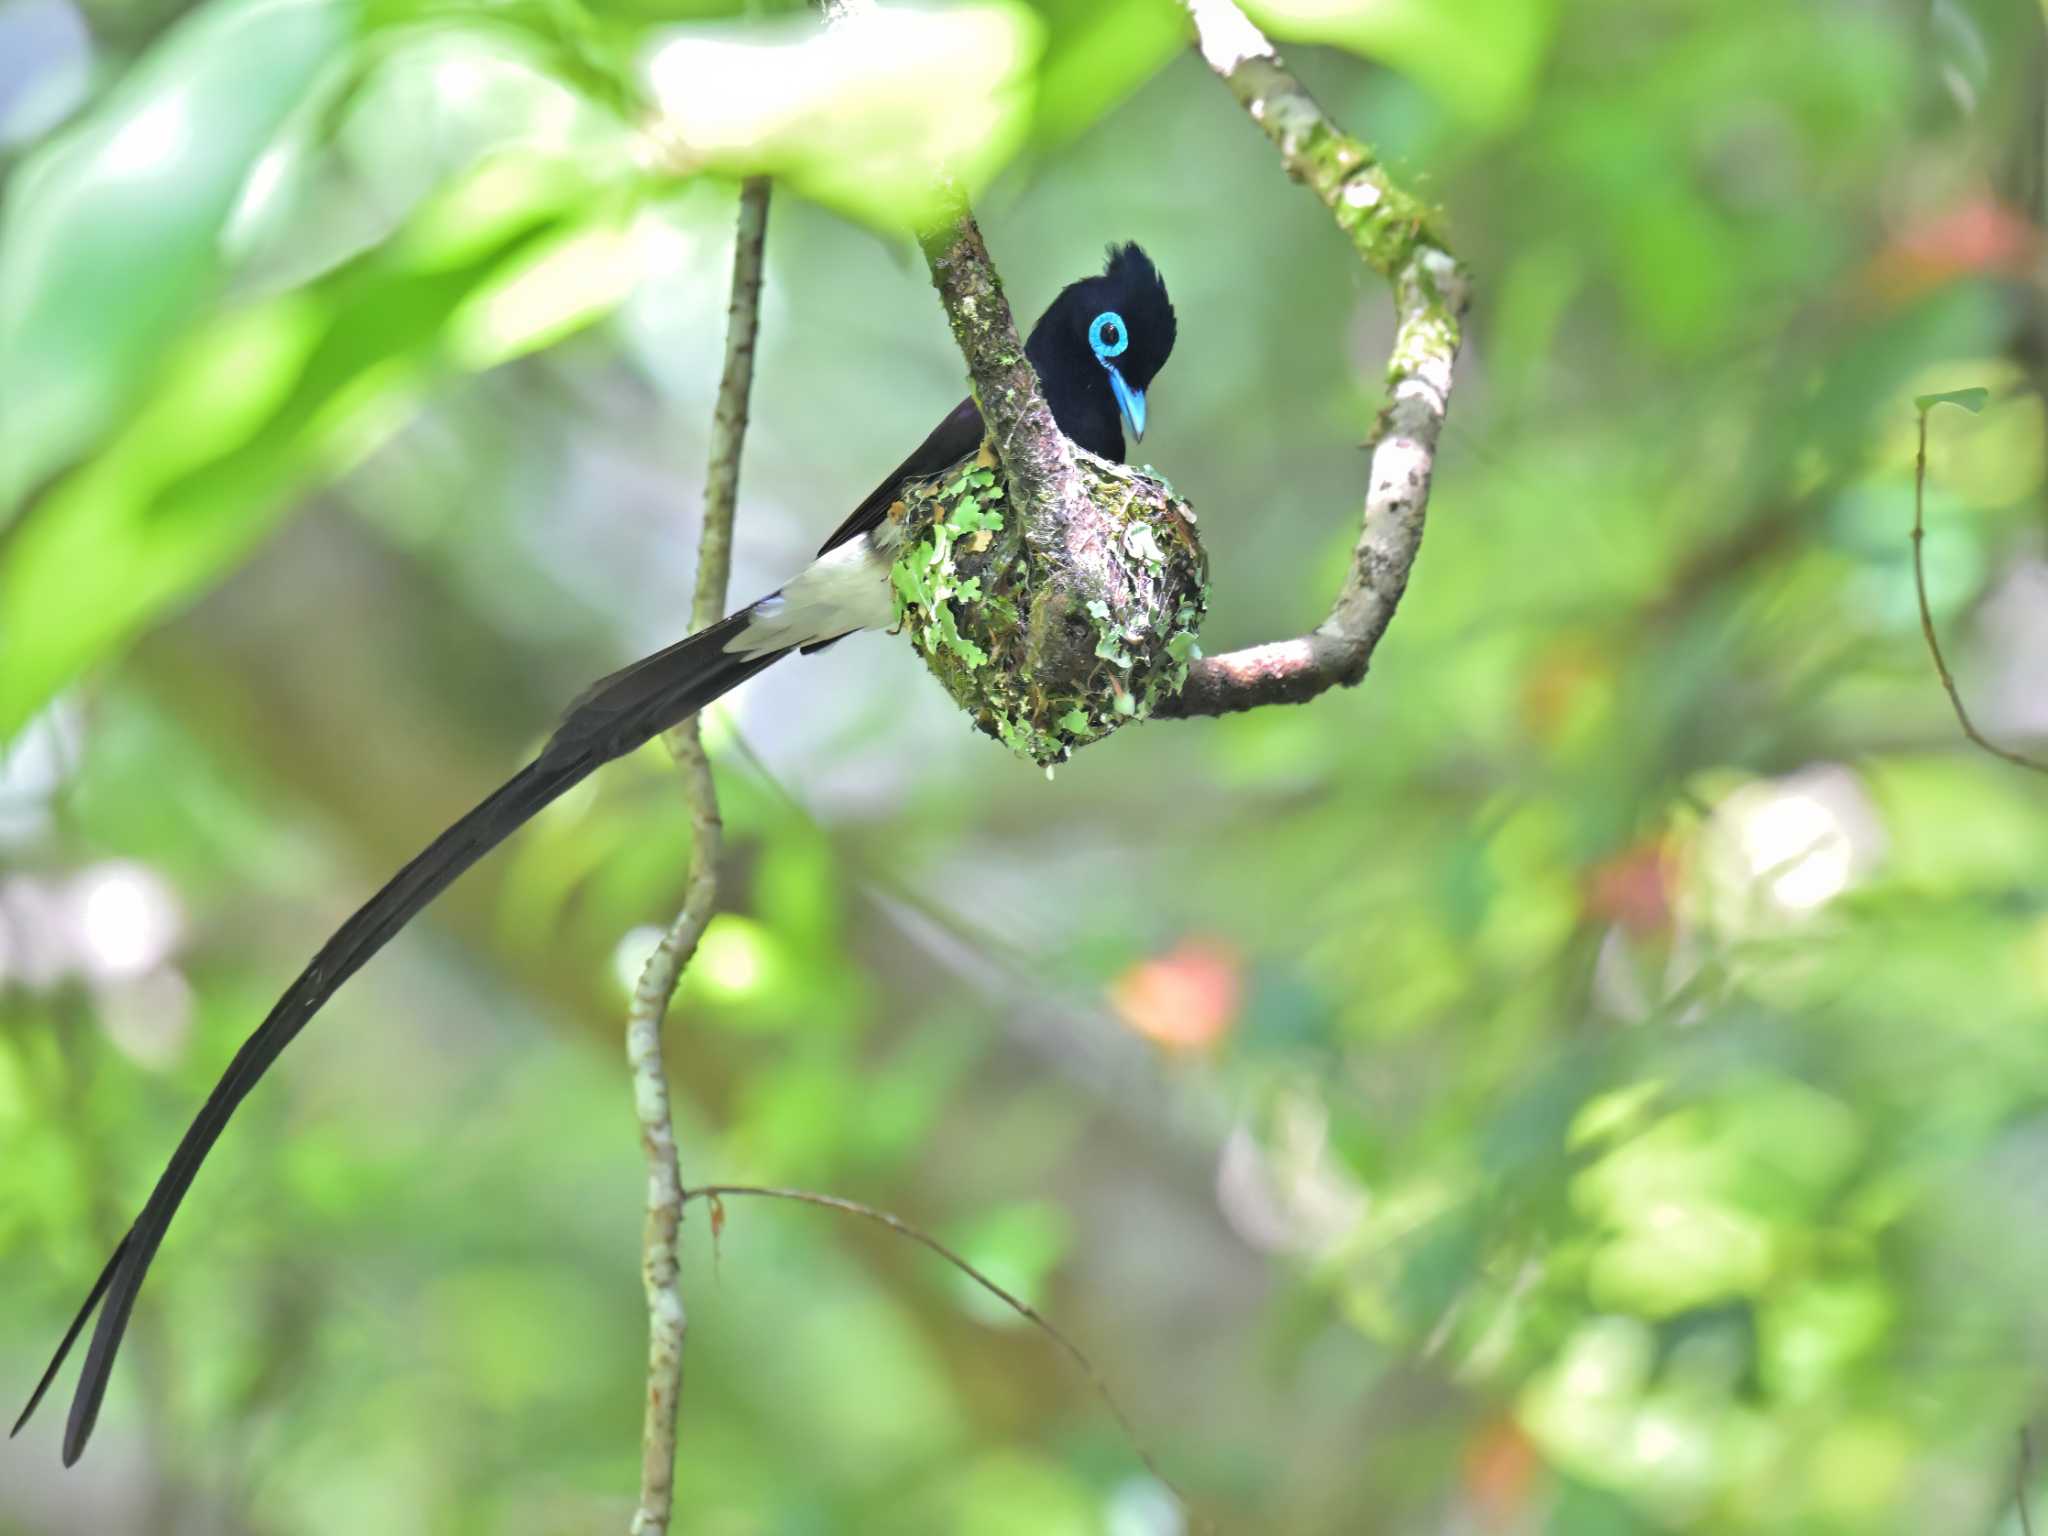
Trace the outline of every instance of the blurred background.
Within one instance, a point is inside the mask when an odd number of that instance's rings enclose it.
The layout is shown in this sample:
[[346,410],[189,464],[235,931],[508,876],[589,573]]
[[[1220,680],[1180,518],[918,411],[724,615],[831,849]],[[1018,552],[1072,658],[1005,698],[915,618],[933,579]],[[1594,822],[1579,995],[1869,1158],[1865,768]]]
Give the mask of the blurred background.
[[[1925,586],[1964,696],[1992,740],[2048,752],[2048,501],[2044,501],[2043,14],[2033,0],[1274,0],[1255,9],[1325,106],[1440,208],[1478,294],[1419,565],[1366,685],[1298,708],[1125,731],[1046,778],[971,730],[900,640],[870,635],[765,674],[708,722],[730,831],[723,905],[668,1025],[686,1179],[802,1184],[901,1213],[1040,1306],[1093,1357],[1162,1467],[1217,1530],[1268,1533],[2011,1532],[2048,1517],[2048,1480],[2021,1451],[2048,1385],[2048,783],[1963,740],[1919,632],[1911,552],[1916,394],[1982,387],[1989,403],[1930,415]],[[1198,507],[1214,570],[1209,651],[1300,633],[1321,616],[1347,562],[1389,335],[1388,297],[1196,57],[1165,0],[940,6],[863,49],[682,1],[0,0],[0,1403],[19,1401],[221,1065],[318,942],[395,867],[523,761],[586,681],[684,630],[739,173],[774,172],[761,355],[738,515],[736,600],[773,588],[961,394],[962,367],[904,227],[932,153],[962,164],[1022,318],[1128,237],[1158,259],[1181,319],[1141,451]],[[477,870],[343,992],[239,1115],[163,1250],[89,1456],[60,1470],[61,1399],[0,1452],[0,1533],[548,1533],[622,1530],[636,1481],[645,1325],[637,1266],[643,1178],[621,1049],[627,985],[680,899],[689,831],[673,772],[654,748],[603,771]],[[730,1202],[718,1245],[693,1207],[678,1530],[715,1536],[849,1532],[1171,1536],[1192,1527],[1066,1359],[918,1247],[817,1209]]]

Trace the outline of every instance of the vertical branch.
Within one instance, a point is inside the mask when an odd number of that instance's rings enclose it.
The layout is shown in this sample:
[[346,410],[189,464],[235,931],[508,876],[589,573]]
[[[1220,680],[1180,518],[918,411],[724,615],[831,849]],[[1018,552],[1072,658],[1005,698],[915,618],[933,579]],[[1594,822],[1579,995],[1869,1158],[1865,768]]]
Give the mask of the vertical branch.
[[2034,1536],[2029,1500],[2029,1488],[2032,1481],[2032,1440],[2030,1427],[2023,1424],[2018,1431],[2018,1457],[2016,1469],[2016,1505],[2022,1536]]
[[1012,505],[1025,519],[1025,539],[1040,550],[1060,550],[1069,540],[1064,504],[1068,497],[1084,502],[1070,443],[1057,426],[1023,346],[998,275],[967,201],[946,183],[944,217],[919,232],[919,242],[969,374],[977,405],[1008,476]]
[[1024,349],[996,269],[968,203],[949,179],[941,179],[943,215],[919,232],[919,242],[963,360],[988,437],[1002,463],[1008,483],[1007,514],[1017,517],[1026,545],[1070,571],[1084,597],[1107,598],[1116,590],[1113,553],[1104,543],[1071,442],[1060,430]]
[[[715,909],[723,829],[710,767],[695,715],[667,731],[664,738],[679,769],[692,820],[692,852],[684,904],[641,973],[628,1012],[626,1042],[648,1175],[642,1270],[649,1315],[649,1343],[639,1502],[630,1529],[633,1536],[665,1536],[670,1522],[687,1316],[679,1279],[678,1247],[684,1200],[660,1030],[671,997]],[[753,369],[770,182],[759,177],[748,180],[741,190],[723,372],[713,417],[691,627],[700,630],[724,616],[739,468]]]

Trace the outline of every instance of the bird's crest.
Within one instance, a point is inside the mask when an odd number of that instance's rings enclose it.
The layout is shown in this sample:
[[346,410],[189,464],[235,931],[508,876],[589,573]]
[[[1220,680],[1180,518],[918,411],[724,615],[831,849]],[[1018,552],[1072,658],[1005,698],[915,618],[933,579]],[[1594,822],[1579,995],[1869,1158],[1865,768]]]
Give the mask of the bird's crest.
[[1102,277],[1093,281],[1101,286],[1104,307],[1119,311],[1129,323],[1130,345],[1128,356],[1118,361],[1135,386],[1143,389],[1167,362],[1177,338],[1177,320],[1165,284],[1152,260],[1136,242],[1109,245]]

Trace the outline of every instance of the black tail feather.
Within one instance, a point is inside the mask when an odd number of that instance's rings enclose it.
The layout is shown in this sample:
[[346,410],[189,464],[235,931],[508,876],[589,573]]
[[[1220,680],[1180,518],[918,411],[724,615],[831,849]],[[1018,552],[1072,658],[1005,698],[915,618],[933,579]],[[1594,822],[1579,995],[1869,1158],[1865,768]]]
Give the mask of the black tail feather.
[[339,987],[455,879],[532,817],[603,763],[635,749],[788,653],[734,656],[723,647],[746,623],[740,613],[602,680],[577,699],[537,758],[435,840],[341,926],[319,951],[236,1054],[176,1150],[138,1217],[113,1254],[14,1427],[17,1433],[35,1411],[96,1306],[104,1300],[71,1407],[63,1448],[64,1465],[74,1464],[93,1431],[120,1343],[148,1267],[200,1166],[239,1104],[275,1060]]
[[118,1244],[71,1324],[27,1402],[10,1431],[10,1438],[16,1437],[32,1416],[52,1385],[65,1359],[108,1288],[127,1249],[127,1240],[126,1236]]

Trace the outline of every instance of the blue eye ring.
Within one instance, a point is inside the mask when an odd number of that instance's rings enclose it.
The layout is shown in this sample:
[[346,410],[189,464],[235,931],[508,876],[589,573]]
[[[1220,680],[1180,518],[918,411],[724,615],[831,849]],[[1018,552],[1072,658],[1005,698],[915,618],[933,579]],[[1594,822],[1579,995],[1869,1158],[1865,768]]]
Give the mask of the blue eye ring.
[[[1089,343],[1097,359],[1107,364],[1109,360],[1123,354],[1129,346],[1129,331],[1121,316],[1115,311],[1104,311],[1097,316],[1091,324],[1088,335]],[[1105,339],[1105,332],[1113,333],[1114,341]]]

